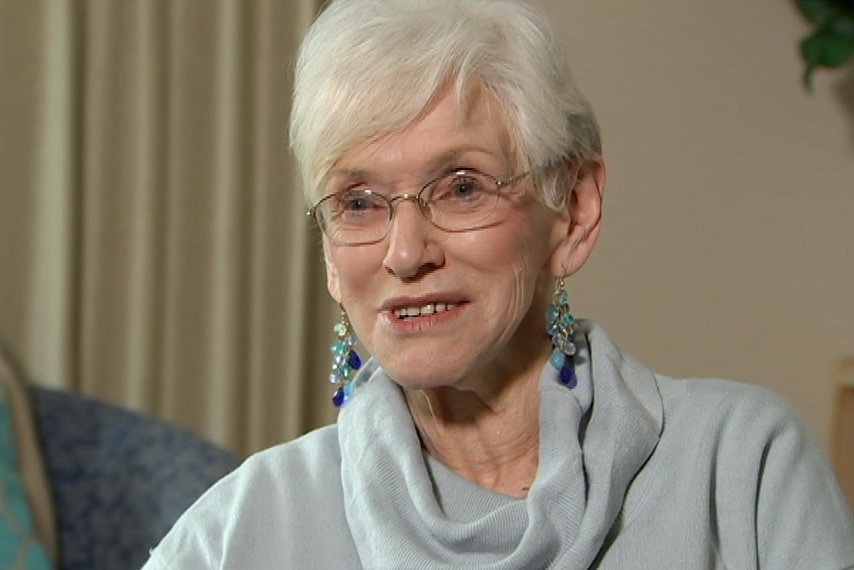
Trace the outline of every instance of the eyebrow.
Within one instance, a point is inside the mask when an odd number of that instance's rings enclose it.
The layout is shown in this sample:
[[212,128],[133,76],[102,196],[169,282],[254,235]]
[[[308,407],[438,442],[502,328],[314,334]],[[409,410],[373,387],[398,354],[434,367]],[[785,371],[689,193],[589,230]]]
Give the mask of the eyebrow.
[[[478,145],[465,145],[463,146],[453,147],[439,154],[426,163],[426,171],[431,174],[424,175],[428,178],[436,174],[437,171],[445,167],[450,163],[458,161],[463,156],[467,154],[476,153],[483,155],[493,156],[492,152]],[[370,180],[376,178],[372,171],[365,169],[356,167],[354,168],[337,168],[331,169],[325,178],[325,183],[327,184],[334,179],[341,179],[341,181],[366,180]]]

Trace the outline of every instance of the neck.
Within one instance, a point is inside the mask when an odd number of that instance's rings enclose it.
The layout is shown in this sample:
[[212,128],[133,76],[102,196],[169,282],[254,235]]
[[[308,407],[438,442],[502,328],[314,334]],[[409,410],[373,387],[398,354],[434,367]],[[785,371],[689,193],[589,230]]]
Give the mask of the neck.
[[539,461],[539,377],[550,353],[547,345],[524,369],[491,376],[487,385],[502,388],[484,393],[448,387],[406,391],[406,399],[423,445],[426,451],[462,476],[483,487],[511,496],[524,497],[535,479]]

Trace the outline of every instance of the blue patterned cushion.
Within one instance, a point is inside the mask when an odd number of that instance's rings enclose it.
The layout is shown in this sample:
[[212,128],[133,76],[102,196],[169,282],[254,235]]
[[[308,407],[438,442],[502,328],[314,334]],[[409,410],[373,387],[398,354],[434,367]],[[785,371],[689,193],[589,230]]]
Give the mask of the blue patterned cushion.
[[121,570],[138,569],[147,559],[149,550],[154,547],[182,512],[214,482],[237,465],[237,459],[230,453],[194,434],[169,423],[70,392],[34,386],[33,393],[49,478],[51,482],[58,521],[60,567],[64,570]]

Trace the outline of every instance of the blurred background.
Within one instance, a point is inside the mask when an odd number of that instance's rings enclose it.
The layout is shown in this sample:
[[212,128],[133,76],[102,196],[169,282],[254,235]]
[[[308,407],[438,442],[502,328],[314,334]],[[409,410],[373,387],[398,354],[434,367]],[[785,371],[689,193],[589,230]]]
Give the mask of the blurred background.
[[[315,0],[0,0],[0,330],[37,381],[89,394],[184,425],[243,455],[335,420],[327,378],[328,349],[337,312],[326,293],[318,235],[309,223],[286,137],[292,65],[299,38],[321,4]],[[838,379],[843,361],[854,353],[854,66],[817,73],[812,93],[803,88],[798,41],[812,29],[792,2],[775,0],[655,0],[650,2],[538,0],[559,27],[579,82],[601,120],[609,175],[603,233],[593,259],[569,285],[576,315],[599,320],[626,350],[666,375],[727,377],[768,386],[792,400],[830,453],[839,444]]]

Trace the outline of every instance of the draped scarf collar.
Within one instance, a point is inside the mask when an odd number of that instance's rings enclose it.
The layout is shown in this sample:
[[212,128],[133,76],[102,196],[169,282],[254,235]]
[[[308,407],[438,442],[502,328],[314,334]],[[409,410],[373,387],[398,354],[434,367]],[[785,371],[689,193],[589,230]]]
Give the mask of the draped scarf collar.
[[369,362],[356,380],[356,394],[339,414],[338,427],[346,517],[364,568],[438,568],[475,567],[489,569],[544,568],[588,568],[593,564],[621,510],[626,490],[657,444],[663,424],[662,402],[653,373],[629,357],[624,357],[599,325],[581,320],[575,338],[579,349],[574,359],[578,383],[572,390],[558,382],[558,371],[548,363],[542,371],[540,381],[540,456],[537,476],[526,499],[514,499],[474,485],[445,468],[443,478],[459,479],[451,485],[471,516],[456,516],[438,496],[434,472],[421,449],[420,441],[400,388],[374,361]]

